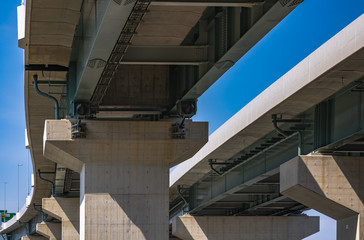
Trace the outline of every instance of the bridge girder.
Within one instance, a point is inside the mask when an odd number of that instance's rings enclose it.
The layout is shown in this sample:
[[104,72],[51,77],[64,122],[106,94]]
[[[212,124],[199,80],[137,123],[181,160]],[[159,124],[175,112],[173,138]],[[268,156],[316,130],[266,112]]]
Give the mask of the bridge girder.
[[166,6],[203,6],[224,7],[250,7],[254,5],[264,4],[265,0],[229,0],[225,1],[221,0],[196,0],[198,1],[190,0],[154,0],[150,3],[153,5]]

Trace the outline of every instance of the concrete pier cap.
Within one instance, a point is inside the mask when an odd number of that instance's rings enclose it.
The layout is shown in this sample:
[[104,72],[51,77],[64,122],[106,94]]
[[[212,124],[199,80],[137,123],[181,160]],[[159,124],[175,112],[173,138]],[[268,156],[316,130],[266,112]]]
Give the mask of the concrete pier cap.
[[41,235],[47,239],[52,240],[60,240],[62,239],[61,228],[61,224],[59,223],[43,222],[36,224],[36,232]]
[[80,198],[68,198],[52,197],[50,198],[42,198],[42,208],[45,213],[61,221],[61,235],[62,240],[79,240],[79,219],[80,217],[79,210]]
[[316,155],[309,155],[307,156],[298,156],[280,166],[280,190],[282,194],[290,198],[322,213],[336,220],[337,220],[337,240],[353,240],[364,239],[364,207],[363,203],[364,197],[364,157]]
[[[166,121],[153,122],[149,121],[144,122],[140,121],[97,121],[85,120],[87,129],[85,138],[71,139],[71,121],[67,120],[46,120],[45,125],[43,141],[43,156],[64,166],[80,173],[84,163],[100,162],[100,160],[111,162],[120,162],[135,161],[135,159],[143,159],[143,163],[150,162],[162,162],[171,167],[180,163],[187,159],[191,158],[208,140],[208,122],[193,122],[189,119],[184,122],[186,135],[184,139],[173,139],[171,131],[172,125],[176,122]],[[117,149],[120,154],[114,154],[113,149]]]

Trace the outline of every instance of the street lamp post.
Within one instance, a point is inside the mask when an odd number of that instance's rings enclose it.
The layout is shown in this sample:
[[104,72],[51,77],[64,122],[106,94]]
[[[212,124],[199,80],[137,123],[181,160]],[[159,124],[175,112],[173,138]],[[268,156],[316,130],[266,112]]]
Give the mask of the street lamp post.
[[23,164],[19,164],[17,165],[18,167],[18,213],[19,211],[19,167],[23,166]]
[[6,184],[8,184],[8,182],[4,182],[4,211],[6,211]]
[[29,172],[29,157],[30,151],[28,151],[27,158],[27,197],[29,194],[29,179],[30,181]]

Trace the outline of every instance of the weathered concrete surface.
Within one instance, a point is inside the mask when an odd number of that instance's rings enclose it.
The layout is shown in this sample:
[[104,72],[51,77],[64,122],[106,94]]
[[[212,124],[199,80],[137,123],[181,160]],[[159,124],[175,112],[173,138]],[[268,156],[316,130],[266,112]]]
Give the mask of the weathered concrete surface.
[[53,217],[61,221],[62,230],[61,232],[62,240],[79,240],[79,224],[80,214],[79,208],[80,198],[57,198],[51,197],[53,198],[43,198],[42,203],[42,207],[44,212]]
[[81,205],[80,209],[81,213],[81,232],[85,237],[80,239],[167,239],[169,231],[168,228],[168,209],[169,205],[168,198],[168,165],[158,164],[127,163],[122,164],[112,163],[92,163],[85,165],[84,169],[81,173],[81,182],[84,186],[81,195]]
[[50,240],[60,240],[62,239],[61,232],[61,224],[59,223],[43,222],[36,224],[36,232],[41,235]]
[[349,240],[364,239],[364,208],[363,203],[364,195],[364,157],[327,156],[314,155],[310,156],[299,156],[280,166],[281,193],[286,196],[326,215],[337,220],[337,240]]
[[48,239],[42,236],[38,236],[28,235],[29,236],[24,236],[20,239],[23,240],[45,240]]
[[133,45],[143,45],[158,46],[168,45],[179,46],[193,27],[195,26],[206,8],[206,6],[166,6],[151,6],[147,9],[150,10],[144,15],[143,21],[138,28],[138,34],[133,37],[132,42]]
[[44,140],[44,155],[48,158],[72,169],[81,172],[81,185],[80,196],[81,200],[80,215],[80,239],[138,239],[159,240],[168,239],[168,224],[169,216],[168,185],[169,167],[180,162],[194,154],[207,140],[207,123],[200,123],[186,122],[186,139],[171,139],[171,128],[172,122],[124,122],[90,121],[86,122],[87,131],[86,138],[71,139],[70,130],[70,122],[66,120],[48,120],[45,127]]
[[253,240],[299,240],[311,235],[319,231],[319,217],[295,216],[286,217],[274,216],[244,216],[232,217],[210,216],[191,216],[187,215],[180,217],[173,218],[172,229],[172,234],[184,240]]
[[87,128],[87,137],[73,140],[71,137],[71,123],[67,120],[47,120],[45,124],[43,143],[43,153],[45,157],[77,172],[81,172],[84,163],[113,162],[135,162],[137,158],[140,163],[151,163],[160,162],[171,167],[193,156],[208,140],[208,124],[204,122],[199,122],[185,121],[186,133],[185,139],[172,139],[171,134],[171,127],[174,122],[167,121],[151,122],[125,121],[120,122],[112,121],[85,121]]
[[58,64],[64,66],[68,66],[75,29],[79,21],[82,0],[56,0],[49,3],[43,0],[33,0],[27,2],[27,21],[25,39],[20,39],[19,44],[21,47],[26,49],[27,53],[26,62],[29,64]]

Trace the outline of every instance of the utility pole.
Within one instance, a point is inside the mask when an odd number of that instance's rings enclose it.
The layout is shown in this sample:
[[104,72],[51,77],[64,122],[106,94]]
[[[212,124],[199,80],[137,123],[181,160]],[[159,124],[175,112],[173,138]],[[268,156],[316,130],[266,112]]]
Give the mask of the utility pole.
[[18,213],[19,211],[19,167],[23,166],[23,164],[19,164],[17,165],[18,167]]
[[29,196],[30,192],[30,183],[29,185],[30,179],[29,172],[29,168],[30,162],[29,164],[30,158],[29,160],[30,150],[28,150],[27,159],[27,196]]

